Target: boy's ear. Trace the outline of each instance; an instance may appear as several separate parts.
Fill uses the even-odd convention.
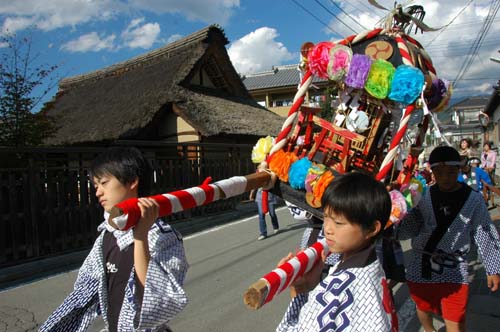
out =
[[[366,238],[368,239],[374,237],[376,237],[382,229],[382,225],[380,221],[378,220],[376,220],[373,225],[372,230],[371,229],[368,233],[367,231]]]
[[[139,179],[137,176],[130,184],[130,189],[133,190],[138,190],[139,180]]]

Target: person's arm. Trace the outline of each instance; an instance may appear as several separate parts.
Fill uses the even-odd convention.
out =
[[[472,235],[480,253],[487,275],[488,288],[492,291],[498,290],[500,286],[500,264],[498,258],[500,255],[500,237],[492,221],[485,205],[483,204],[477,204],[475,213],[471,217],[473,224]]]
[[[139,198],[138,205],[141,211],[141,217],[138,223],[133,230],[134,238],[134,262],[135,274],[138,284],[139,295],[142,297],[142,293],[146,280],[147,271],[151,256],[150,254],[148,240],[148,234],[151,227],[158,217],[159,211],[159,204],[154,200],[150,198]]]

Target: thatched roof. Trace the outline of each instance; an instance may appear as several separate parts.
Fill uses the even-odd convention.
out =
[[[213,25],[149,53],[95,72],[61,80],[56,98],[45,106],[48,114],[55,117],[59,128],[55,135],[45,142],[50,145],[72,144],[132,139],[154,120],[161,118],[161,114],[177,109],[177,114],[204,136],[224,134],[276,135],[281,127],[282,118],[260,106],[252,100],[230,61],[225,46],[228,42],[222,30],[217,26]],[[204,75],[205,82],[209,81],[209,85],[200,83],[200,75]],[[255,119],[259,119],[259,125],[255,125]]]

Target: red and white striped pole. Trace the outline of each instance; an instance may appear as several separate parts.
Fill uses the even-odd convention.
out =
[[[236,176],[210,184],[211,178],[207,178],[200,186],[159,195],[151,196],[159,205],[159,217],[167,216],[173,213],[184,211],[199,206],[205,205],[218,200],[236,196],[248,191],[267,185],[271,179],[271,175],[265,172],[261,172],[244,176]],[[124,201],[114,206],[110,212],[108,223],[116,229],[126,230],[134,226],[139,220],[141,214],[137,198],[133,198]]]
[[[309,271],[318,263],[321,258],[321,251],[328,252],[328,247],[325,240],[321,240],[299,253],[291,259],[264,276],[257,282],[250,286],[244,295],[244,302],[249,308],[256,309],[261,307],[272,300],[274,296],[280,293],[292,283]]]
[[[266,168],[275,153],[284,147],[287,141],[288,136],[292,129],[294,123],[297,117],[298,110],[303,103],[305,98],[305,95],[309,87],[312,82],[312,74],[310,70],[307,70],[302,80],[298,90],[294,97],[293,103],[289,111],[286,119],[283,124],[280,132],[276,138],[272,147],[266,160]],[[268,191],[264,190],[262,194],[262,210],[265,215],[268,211]]]

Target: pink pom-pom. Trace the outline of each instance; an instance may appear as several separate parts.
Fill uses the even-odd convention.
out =
[[[314,46],[308,55],[308,64],[309,68],[313,74],[321,78],[328,79],[327,69],[329,61],[329,53],[331,49],[335,44],[331,42],[320,42]]]

